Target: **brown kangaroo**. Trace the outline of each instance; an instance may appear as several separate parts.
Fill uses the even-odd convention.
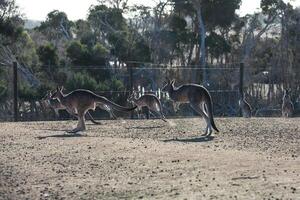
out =
[[[67,94],[62,93],[63,88],[59,86],[54,94],[52,94],[51,98],[56,99],[58,99],[61,104],[66,107],[66,109],[68,112],[77,114],[78,122],[77,127],[71,131],[68,132],[73,133],[75,133],[79,131],[83,131],[86,130],[85,122],[85,118],[84,117],[86,113],[89,109],[95,110],[98,103],[103,104],[108,106],[113,109],[126,112],[134,110],[137,107],[130,108],[124,107],[114,103],[110,101],[106,98],[102,96],[100,96],[88,90],[80,89],[75,90]]]
[[[206,125],[206,130],[204,135],[209,136],[210,136],[212,132],[212,127],[215,131],[219,132],[214,122],[213,115],[213,109],[212,100],[209,91],[204,87],[200,85],[194,84],[185,84],[178,87],[174,87],[175,80],[170,81],[169,79],[166,84],[162,89],[163,92],[168,92],[171,99],[176,102],[185,103],[189,103],[193,110],[194,110],[205,119],[207,126]]]
[[[250,104],[246,101],[244,96],[241,96],[239,100],[239,105],[242,112],[242,116],[245,118],[251,118],[251,109],[252,111]]]
[[[289,92],[286,88],[284,91],[282,106],[282,116],[285,117],[292,117],[294,110],[294,106],[292,102],[290,97]]]
[[[59,110],[66,110],[66,107],[62,105],[59,101],[60,100],[54,99],[51,98],[52,94],[51,90],[50,92],[49,90],[45,96],[44,96],[42,100],[46,101],[49,106],[54,110],[56,117],[59,117]],[[97,124],[102,124],[99,122],[95,121],[91,114],[89,113],[91,112],[87,112],[87,116],[88,114],[90,121],[91,119],[92,123]],[[68,113],[74,117],[77,117],[77,114],[75,113]]]
[[[149,111],[155,112],[154,113],[155,114],[159,114],[161,119],[165,122],[167,122],[165,119],[165,117],[162,111],[162,108],[160,100],[154,95],[152,94],[146,94],[138,98],[136,98],[136,93],[132,93],[128,98],[127,101],[132,103],[137,106],[138,110],[141,110],[143,106],[144,107],[148,107]]]

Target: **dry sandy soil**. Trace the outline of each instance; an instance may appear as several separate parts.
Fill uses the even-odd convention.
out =
[[[213,137],[205,138],[200,136],[204,128],[203,120],[198,118],[189,119],[171,119],[168,123],[158,120],[128,120],[102,121],[103,125],[87,125],[88,130],[81,135],[68,135],[64,130],[72,128],[76,121],[58,122],[6,123],[0,123],[0,199],[300,199],[300,119],[262,118],[243,119],[239,118],[217,118],[216,123],[221,131]]]

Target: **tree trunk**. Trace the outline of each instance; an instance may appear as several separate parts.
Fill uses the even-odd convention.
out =
[[[201,11],[201,7],[200,4],[197,8],[197,14],[199,26],[199,38],[200,54],[200,58],[199,63],[200,67],[205,68],[206,66],[206,44],[205,46],[206,32],[205,25],[203,19]],[[203,81],[202,79],[203,85],[205,85],[207,84],[207,72],[204,68],[203,73]]]

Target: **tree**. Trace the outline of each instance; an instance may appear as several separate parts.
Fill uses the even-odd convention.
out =
[[[90,62],[90,53],[88,50],[87,46],[83,44],[79,41],[72,41],[68,46],[66,50],[67,54],[67,56],[71,61],[74,65],[88,65]]]
[[[72,39],[71,27],[73,26],[73,22],[69,21],[67,16],[66,13],[57,10],[51,11],[53,12],[48,13],[46,21],[42,22],[40,26],[37,29],[47,35],[50,40],[52,40],[56,41],[63,37],[67,39],[68,40]]]
[[[21,16],[15,3],[15,0],[1,0],[0,3],[0,35],[1,41],[0,43],[5,42],[4,38],[1,38],[1,37],[7,37],[5,38],[6,40],[9,38],[15,39],[19,36],[22,31],[21,28],[22,23],[23,25],[23,19],[22,21]]]
[[[42,66],[41,68],[45,70],[49,77],[51,77],[53,81],[54,74],[52,73],[56,73],[58,68],[59,60],[57,53],[57,49],[50,43],[48,43],[48,44],[40,46],[37,51],[38,53],[39,59],[42,64]]]
[[[218,28],[222,28],[227,27],[231,25],[235,18],[235,10],[238,9],[241,2],[241,0],[232,0],[228,1],[216,0],[173,0],[174,4],[174,8],[175,12],[185,14],[186,16],[190,16],[194,23],[195,23],[194,27],[195,27],[199,38],[198,51],[196,54],[196,61],[199,66],[206,67],[206,57],[207,59],[206,50],[206,37],[207,31],[212,31]],[[207,80],[206,70],[204,70],[203,77],[203,81],[205,84]],[[222,15],[219,14],[222,12]]]

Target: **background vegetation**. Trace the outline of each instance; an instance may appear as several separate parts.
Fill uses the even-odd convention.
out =
[[[175,0],[161,1],[153,8],[141,5],[129,6],[126,0],[99,1],[96,5],[91,6],[86,19],[71,21],[63,11],[55,10],[47,14],[47,19],[34,27],[25,27],[25,18],[20,12],[14,0],[2,0],[0,6],[0,101],[5,102],[2,107],[2,113],[9,112],[10,100],[11,67],[13,61],[18,61],[21,82],[20,93],[20,99],[35,104],[45,93],[45,89],[53,89],[58,85],[64,85],[68,91],[78,88],[84,88],[96,91],[129,90],[130,86],[127,76],[131,67],[139,67],[138,63],[153,63],[158,65],[179,66],[187,67],[191,66],[200,67],[226,66],[241,62],[245,62],[245,84],[252,104],[258,105],[258,99],[269,106],[278,106],[283,88],[292,88],[293,102],[296,102],[299,95],[300,85],[300,10],[281,0],[261,0],[261,6],[262,12],[241,17],[236,14],[242,0]],[[215,73],[215,77],[206,70],[189,72],[190,74],[175,70],[171,75],[182,81],[203,83],[208,87],[222,77]],[[237,86],[238,77],[229,73],[222,84],[231,84],[231,89]],[[160,73],[160,80],[166,75]],[[121,99],[114,96],[116,101]]]

